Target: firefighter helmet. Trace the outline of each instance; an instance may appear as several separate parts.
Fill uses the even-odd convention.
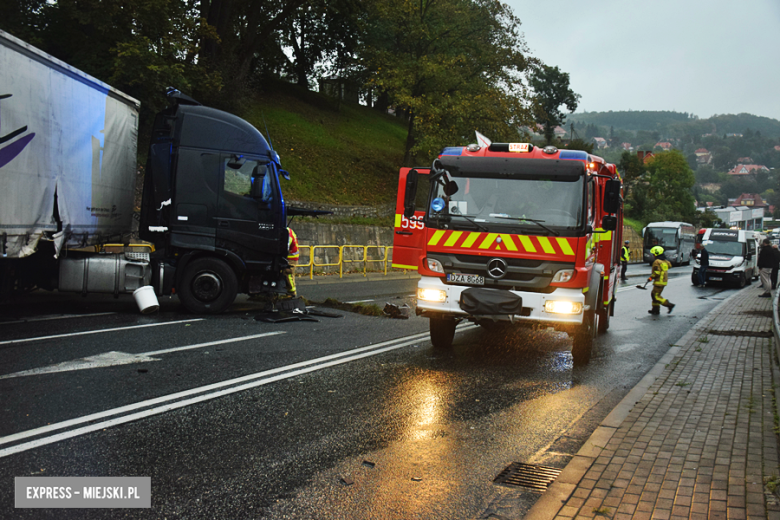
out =
[[[662,247],[658,246],[653,246],[650,251],[654,256],[658,256],[662,254],[663,254],[664,250]]]

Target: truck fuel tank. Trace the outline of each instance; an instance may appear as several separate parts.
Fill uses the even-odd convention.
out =
[[[152,272],[149,253],[119,253],[113,254],[86,255],[82,257],[71,257],[61,259],[59,269],[59,291],[67,292],[96,293],[132,293],[137,289],[151,284]]]

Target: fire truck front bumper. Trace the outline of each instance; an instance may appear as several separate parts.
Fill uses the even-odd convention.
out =
[[[424,316],[450,317],[477,321],[483,319],[502,321],[525,322],[529,325],[537,323],[553,326],[580,325],[583,321],[583,312],[587,310],[584,295],[581,289],[572,289],[558,288],[550,293],[530,292],[446,284],[438,277],[422,277],[418,284],[417,299],[417,314]]]

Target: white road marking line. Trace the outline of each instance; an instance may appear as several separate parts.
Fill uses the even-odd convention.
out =
[[[214,390],[218,391],[134,413],[13,446],[0,450],[0,458],[63,440],[79,436],[106,428],[130,422],[169,411],[293,377],[412,345],[428,336],[427,332],[359,348],[348,351],[294,364],[188,390],[109,410],[13,434],[0,438],[0,445],[43,434],[139,409]],[[459,332],[476,328],[474,323],[456,328]],[[246,383],[239,386],[232,386],[240,383]]]
[[[152,356],[174,352],[203,348],[222,344],[239,342],[262,337],[284,334],[285,330],[242,337],[232,338],[204,343],[142,353],[129,353],[114,351],[63,362],[57,364],[4,375],[0,376],[0,380],[26,376],[106,367],[155,361],[161,360]]]
[[[53,316],[46,316],[30,318],[25,318],[13,321],[8,321],[0,322],[0,325],[27,323],[72,318],[91,317],[118,314],[115,312],[106,312],[102,313],[74,314],[57,315]]]
[[[199,321],[203,321],[205,318],[195,319],[181,320],[168,322],[138,325],[105,329],[94,330],[63,334],[13,340],[0,341],[0,345],[13,344],[68,337],[101,333],[135,329],[158,326]]]
[[[344,303],[349,304],[355,304],[360,303],[371,302],[376,301],[372,299],[368,299],[366,300],[361,300],[344,302]]]

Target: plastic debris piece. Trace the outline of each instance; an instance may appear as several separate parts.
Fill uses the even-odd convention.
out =
[[[396,304],[386,303],[383,312],[385,315],[390,317],[394,319],[409,319],[411,314],[411,309],[408,304],[404,304],[404,305],[400,307]]]
[[[340,479],[341,483],[346,486],[350,486],[354,484],[354,482],[350,477],[346,476],[342,476]]]
[[[335,318],[343,318],[344,316],[340,314],[328,312],[317,309],[307,309],[307,313],[310,315],[326,317]]]
[[[257,321],[261,321],[269,323],[277,323],[293,321],[310,321],[318,322],[320,321],[304,313],[278,312],[267,312],[256,315],[254,319]]]

